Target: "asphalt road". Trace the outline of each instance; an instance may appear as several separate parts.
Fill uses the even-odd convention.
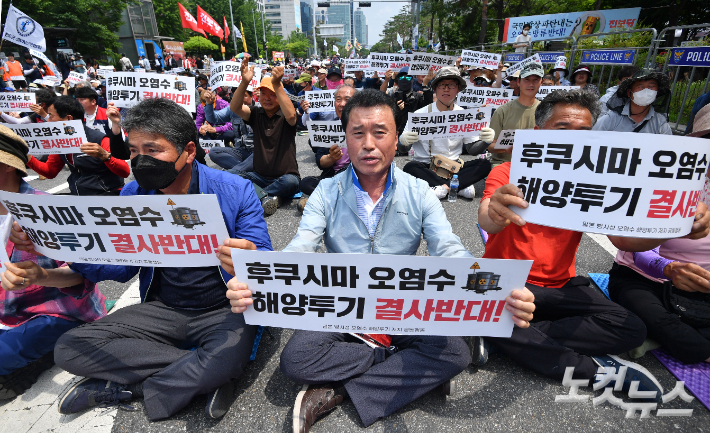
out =
[[[567,394],[567,389],[559,383],[522,368],[506,358],[493,355],[488,364],[480,368],[470,367],[458,376],[458,392],[453,396],[447,397],[435,390],[387,418],[365,429],[351,403],[346,402],[313,426],[312,432],[352,432],[361,431],[384,432],[481,431],[618,432],[710,432],[710,412],[696,400],[688,404],[679,399],[659,407],[693,409],[692,417],[656,417],[654,411],[648,419],[625,418],[626,411],[606,403],[594,407],[591,399],[582,403],[555,403],[555,395]],[[193,431],[228,432],[290,432],[293,401],[300,387],[283,376],[279,368],[279,355],[291,334],[291,330],[274,328],[264,335],[255,361],[251,362],[238,382],[234,402],[228,414],[219,421],[209,420],[204,416],[205,397],[198,397],[186,408],[168,420],[149,422],[141,402],[134,402],[137,411],[118,410],[111,430],[116,433]],[[455,232],[475,256],[483,255],[484,247],[476,226],[479,198],[473,201],[460,198],[454,203],[442,202]],[[279,250],[285,247],[296,232],[300,219],[295,200],[286,204],[266,220],[274,249]],[[607,273],[613,262],[612,253],[591,237],[585,234],[580,245],[576,265],[579,276],[594,272]],[[638,360],[656,376],[666,390],[671,390],[677,381],[650,353]],[[312,153],[307,145],[307,137],[300,135],[297,139],[298,158],[302,176],[318,174]],[[30,180],[31,185],[44,191],[69,192],[61,189],[69,172],[65,170],[54,180]],[[131,283],[102,282],[99,286],[108,299],[118,299]],[[602,394],[587,388],[580,393],[593,397]],[[477,196],[481,196],[483,183],[476,184]],[[397,158],[398,166],[403,167],[407,158]],[[426,255],[426,248],[422,244],[417,255]],[[4,421],[0,416],[0,432],[5,432]]]

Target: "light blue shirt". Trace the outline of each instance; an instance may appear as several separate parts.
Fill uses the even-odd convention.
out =
[[[367,227],[371,237],[374,236],[376,228],[383,211],[385,201],[384,198],[392,183],[392,176],[391,169],[388,175],[385,190],[378,200],[374,204],[368,193],[364,191],[360,184],[354,169],[352,171],[352,176],[353,184],[356,195],[356,200],[358,215],[359,217]]]

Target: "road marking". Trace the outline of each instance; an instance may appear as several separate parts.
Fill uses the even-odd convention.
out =
[[[34,385],[22,395],[6,402],[0,402],[0,424],[4,432],[23,433],[45,432],[50,431],[57,433],[79,433],[83,432],[100,433],[110,433],[116,418],[117,408],[95,409],[72,415],[61,415],[58,411],[58,403],[65,392],[81,378],[67,372],[55,365],[49,370],[42,373]],[[139,285],[137,280],[122,295],[117,302],[111,313],[123,307],[140,302]]]
[[[596,242],[610,254],[615,257],[618,251],[618,250],[611,242],[606,235],[591,233],[585,233]]]
[[[46,192],[50,194],[55,194],[60,192],[64,190],[69,188],[68,183],[66,182],[62,184],[48,190]]]
[[[31,175],[23,178],[26,182],[29,182],[39,178],[39,176],[35,176]]]

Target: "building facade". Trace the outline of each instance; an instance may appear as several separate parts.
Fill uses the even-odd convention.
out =
[[[341,39],[339,45],[345,45],[349,39],[352,43],[354,37],[352,20],[353,3],[349,4],[333,4],[328,8],[326,10],[327,24],[342,24],[344,27],[344,35]]]
[[[359,8],[354,11],[353,20],[354,21],[355,37],[360,44],[364,47],[368,44],[368,29],[366,17],[363,11]]]
[[[128,6],[123,10],[121,18],[122,22],[118,32],[118,37],[121,48],[120,52],[125,53],[134,65],[138,65],[137,61],[141,55],[153,60],[156,53],[161,59],[164,55],[161,46],[160,41],[167,38],[159,36],[152,0],[140,0],[138,4]]]
[[[264,0],[264,11],[265,19],[272,24],[272,30],[286,39],[294,31],[302,32],[301,5],[299,0]]]
[[[308,38],[312,38],[314,27],[313,17],[314,13],[314,9],[310,0],[302,1],[300,2],[301,18],[301,30]]]

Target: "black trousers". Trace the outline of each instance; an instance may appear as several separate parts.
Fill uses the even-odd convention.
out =
[[[640,317],[646,325],[649,337],[661,344],[671,355],[685,363],[692,364],[704,361],[710,358],[710,328],[695,328],[685,323],[676,315],[665,308],[662,301],[663,284],[648,279],[628,267],[615,263],[610,272],[609,291],[611,298]]]
[[[487,177],[491,170],[491,165],[488,160],[480,159],[476,159],[465,162],[463,166],[458,173],[459,185],[459,189],[463,189]],[[430,169],[428,164],[414,161],[411,161],[405,165],[403,171],[413,176],[424,180],[428,183],[430,187],[434,187],[445,184],[449,185],[450,181],[439,176]]]
[[[617,354],[628,351],[641,345],[646,338],[646,329],[640,318],[619,305],[609,300],[598,290],[589,286],[589,280],[585,277],[576,276],[561,288],[547,288],[527,284],[528,289],[534,294],[536,307],[533,322],[529,328],[514,328],[511,338],[490,338],[492,342],[515,361],[539,373],[559,380],[563,378],[566,367],[575,367],[574,378],[581,379],[593,379],[597,369],[591,357],[596,355]]]
[[[131,384],[143,381],[144,402],[149,418],[155,420],[167,418],[189,404],[194,396],[211,392],[231,380],[239,377],[250,357],[256,330],[256,326],[246,325],[242,314],[233,314],[228,306],[205,312],[173,309],[157,300],[123,308],[97,321],[74,329],[64,334],[55,345],[55,363],[75,375],[113,381],[122,384]]]
[[[415,336],[393,336],[392,344],[398,348],[397,352],[385,359],[385,351],[381,348],[374,349],[346,334],[296,330],[281,354],[281,368],[285,375],[298,383],[315,384],[342,382],[346,389],[364,425],[369,426],[378,419],[389,415],[460,373],[469,365],[471,359],[468,347],[461,337]]]

